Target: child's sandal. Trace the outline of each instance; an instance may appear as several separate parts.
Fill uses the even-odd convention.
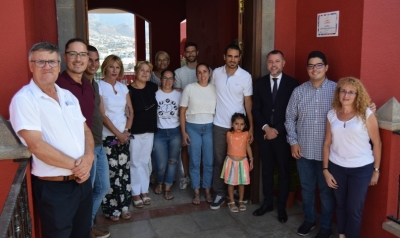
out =
[[[242,201],[237,202],[239,203],[239,211],[246,211],[246,206],[244,202]]]
[[[228,205],[228,206],[231,212],[235,213],[239,212],[239,210],[235,203],[236,202],[231,202],[226,204]]]

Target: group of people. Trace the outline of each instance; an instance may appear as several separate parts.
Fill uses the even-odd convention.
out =
[[[250,182],[250,172],[253,168],[253,154],[250,146],[255,138],[259,145],[264,201],[252,215],[261,216],[273,209],[273,168],[277,164],[279,193],[277,199],[278,221],[287,222],[286,203],[289,191],[289,161],[295,157],[300,177],[305,222],[298,229],[298,235],[307,235],[315,226],[316,219],[315,202],[315,188],[318,183],[322,207],[318,237],[330,237],[335,202],[340,237],[358,237],[361,224],[361,216],[368,186],[378,184],[381,145],[374,106],[360,80],[350,77],[340,79],[337,84],[326,77],[328,66],[325,55],[318,51],[311,52],[306,62],[310,80],[299,86],[298,81],[282,72],[285,62],[283,52],[275,50],[268,54],[266,64],[269,74],[255,81],[253,90],[252,76],[239,66],[242,50],[235,44],[227,45],[223,55],[225,65],[213,70],[205,63],[197,63],[198,49],[194,42],[187,42],[184,49],[187,65],[174,71],[168,68],[170,57],[164,50],[157,53],[155,59],[156,69],[149,61],[139,61],[135,67],[135,80],[126,86],[116,79],[124,77],[122,60],[116,55],[108,55],[101,65],[102,79],[96,83],[94,76],[100,67],[98,50],[77,37],[67,42],[63,56],[67,69],[60,74],[61,55],[56,45],[46,42],[36,43],[29,52],[29,67],[33,76],[29,84],[16,93],[10,104],[10,121],[20,139],[32,153],[33,193],[41,222],[43,237],[108,237],[111,233],[95,228],[94,223],[96,213],[101,204],[103,214],[113,221],[132,218],[129,209],[131,201],[134,207],[141,208],[152,203],[149,194],[150,175],[153,169],[156,179],[154,193],[163,195],[166,200],[174,199],[171,189],[178,171],[182,167],[180,188],[184,190],[189,182],[193,190],[193,205],[201,204],[200,189],[205,189],[205,199],[213,210],[219,209],[229,194],[228,206],[231,212],[245,211],[244,189]],[[234,192],[234,186],[238,186],[238,196]]]

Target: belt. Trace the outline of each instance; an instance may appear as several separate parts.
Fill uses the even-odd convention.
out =
[[[48,181],[67,181],[74,180],[77,178],[73,175],[68,175],[70,176],[55,176],[45,177],[41,177],[37,176],[38,179]]]

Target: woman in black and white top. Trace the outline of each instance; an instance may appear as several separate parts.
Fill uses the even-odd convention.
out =
[[[153,191],[157,194],[160,194],[164,192],[164,198],[168,200],[174,199],[170,191],[171,187],[173,183],[179,159],[180,151],[182,145],[182,141],[179,118],[179,106],[181,99],[181,92],[177,91],[172,88],[175,80],[175,74],[172,70],[166,69],[161,72],[161,87],[156,94],[156,99],[158,103],[157,116],[157,122],[158,130],[155,134],[154,139],[154,149],[152,154],[155,161],[155,168],[157,183],[156,189]],[[163,190],[163,184],[165,184],[165,190]]]

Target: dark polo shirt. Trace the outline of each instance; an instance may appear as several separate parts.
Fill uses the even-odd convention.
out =
[[[65,70],[62,74],[60,74],[56,82],[60,87],[70,91],[78,100],[80,105],[83,116],[86,118],[86,123],[90,129],[91,127],[92,129],[93,115],[95,107],[95,96],[92,85],[86,80],[82,79],[82,84],[77,83],[68,75]]]
[[[92,86],[94,91],[95,97],[95,107],[93,115],[93,120],[91,130],[94,138],[95,146],[103,145],[102,144],[102,135],[103,125],[102,116],[100,110],[100,101],[99,88],[97,82],[94,80],[92,80]],[[90,84],[90,80],[84,77],[83,76],[83,80],[87,80]]]

